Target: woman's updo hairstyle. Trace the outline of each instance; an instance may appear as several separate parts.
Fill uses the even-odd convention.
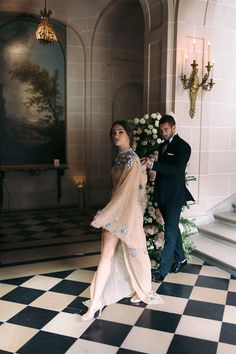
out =
[[[127,121],[123,120],[118,120],[114,122],[111,127],[110,132],[110,136],[112,139],[112,132],[115,125],[119,125],[123,127],[123,128],[126,132],[130,139],[130,146],[132,146],[133,142],[133,131],[130,125]]]

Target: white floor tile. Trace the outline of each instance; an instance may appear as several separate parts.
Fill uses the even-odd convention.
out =
[[[44,290],[48,290],[52,288],[54,286],[58,284],[61,280],[60,278],[49,277],[47,276],[37,275],[32,278],[21,284],[21,286],[22,286],[35,289]]]
[[[162,304],[159,306],[151,304],[147,306],[147,309],[158,310],[156,311],[161,311],[178,314],[183,314],[184,311],[187,303],[188,301],[188,299],[182,298],[178,298],[171,296],[161,295],[162,299],[164,300],[164,304]]]
[[[9,320],[11,318],[16,314],[22,310],[27,306],[22,304],[10,302],[8,301],[0,300],[0,321],[4,322]]]
[[[203,301],[212,303],[225,304],[226,302],[227,295],[227,291],[215,289],[206,288],[202,287],[194,287],[191,293],[190,298],[190,299],[195,300]]]
[[[102,319],[105,320],[112,321],[129,325],[133,325],[135,324],[142,313],[143,312],[143,308],[134,306],[129,306],[117,303],[106,307],[102,313]]]
[[[91,283],[92,280],[95,272],[93,271],[81,269],[78,269],[70,274],[66,279],[69,280],[78,281],[80,282]]]
[[[221,326],[221,321],[210,320],[202,318],[184,315],[183,315],[180,320],[175,333],[180,335],[192,337],[209,340],[218,342],[220,334]]]
[[[76,300],[76,296],[65,294],[64,294],[53,292],[48,291],[43,294],[31,303],[31,306],[48,309],[57,311],[61,311],[65,309],[75,298]]]
[[[133,327],[126,338],[124,342],[122,343],[121,348],[123,348],[150,354],[166,354],[166,353],[171,342],[173,337],[173,334],[167,332],[163,332],[155,330],[138,327]]]
[[[234,345],[232,345],[224,343],[219,343],[218,346],[216,354],[235,354],[236,352],[236,346]]]
[[[201,275],[215,277],[229,279],[231,275],[229,274],[231,273],[222,270],[218,268],[213,266],[209,266],[203,265],[199,273],[199,275]]]
[[[101,343],[89,341],[81,339],[78,339],[71,347],[66,353],[67,354],[93,354],[97,353],[102,354],[113,354],[117,353],[118,348],[113,346],[107,345]]]
[[[83,321],[81,320],[79,315],[66,313],[62,312],[64,313],[60,313],[56,316],[45,326],[41,329],[44,331],[55,333],[72,337],[77,338],[79,338],[84,331],[91,325],[92,321]]]
[[[236,324],[236,306],[234,306],[226,305],[225,308],[223,317],[223,321],[226,322]],[[235,334],[236,336],[236,333]]]
[[[0,346],[1,350],[3,350],[15,353],[20,348],[35,335],[38,331],[38,330],[31,328],[17,325],[8,323],[5,323],[0,326]]]

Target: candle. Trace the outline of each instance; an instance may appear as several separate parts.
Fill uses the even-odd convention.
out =
[[[194,37],[193,42],[193,60],[196,60],[196,42]]]
[[[208,62],[210,62],[210,50],[211,44],[208,40]]]
[[[184,74],[188,75],[187,74],[187,65],[188,59],[188,55],[185,55],[185,59],[184,68]]]
[[[213,72],[215,61],[215,59],[212,60],[212,66],[211,77],[213,80]]]

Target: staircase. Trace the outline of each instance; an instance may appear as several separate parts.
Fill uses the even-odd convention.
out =
[[[214,214],[215,221],[214,221],[209,224],[199,226],[198,229],[199,233],[192,236],[191,239],[194,243],[196,247],[194,253],[210,263],[219,267],[231,273],[236,276],[236,204],[233,204],[233,210],[228,212],[223,212]]]

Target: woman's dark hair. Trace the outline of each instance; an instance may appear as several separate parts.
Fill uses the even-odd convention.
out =
[[[133,132],[132,128],[128,122],[124,120],[118,120],[114,122],[113,123],[110,130],[110,136],[112,139],[112,132],[113,128],[115,125],[119,125],[123,127],[123,128],[126,132],[130,139],[130,144],[132,147],[133,139]]]
[[[167,123],[171,126],[169,127],[172,127],[176,125],[175,119],[172,116],[168,115],[163,115],[160,120],[159,123],[159,127],[162,124]]]

